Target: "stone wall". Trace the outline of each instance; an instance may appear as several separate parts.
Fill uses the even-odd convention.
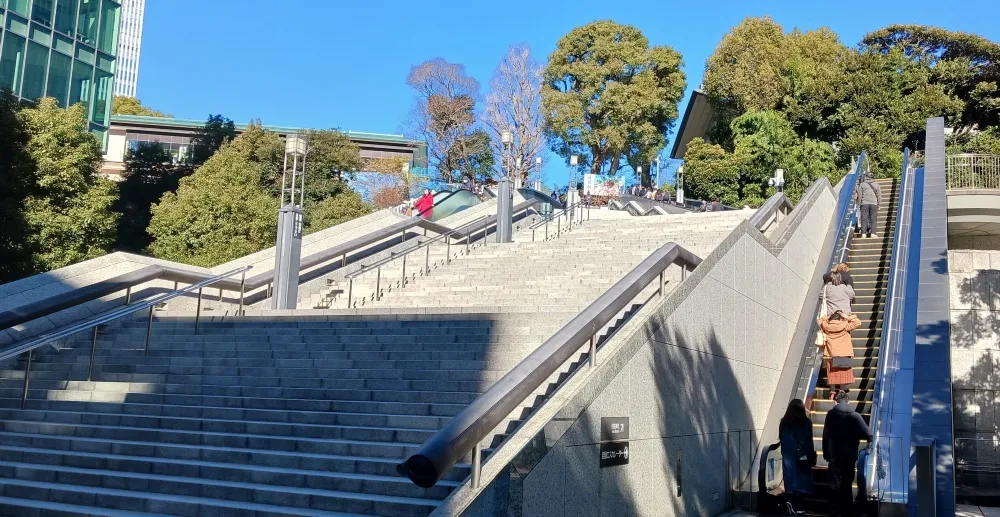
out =
[[[435,514],[551,516],[632,515],[717,515],[734,506],[731,494],[750,474],[758,443],[809,284],[815,280],[819,258],[835,207],[835,194],[826,182],[784,229],[777,231],[777,244],[744,222],[690,276],[659,304],[651,304],[601,350],[604,357],[596,370],[582,368],[537,413],[541,426],[529,419],[517,434],[530,437],[514,456],[503,446],[494,453],[496,459],[514,458],[483,492],[473,496],[464,485]],[[601,417],[626,417],[630,419],[629,464],[599,469]],[[483,475],[493,475],[495,467],[486,463]]]
[[[1000,360],[1000,251],[987,251],[978,246],[974,249],[953,249],[949,251],[951,345],[955,450],[956,462],[995,463],[999,461],[997,444],[1000,439],[997,409],[1000,405],[1000,369],[996,368]],[[959,485],[993,488],[1000,487],[1000,475],[992,474],[975,475],[959,474],[957,481]],[[964,237],[963,244],[976,244],[985,245],[986,241],[979,237]]]

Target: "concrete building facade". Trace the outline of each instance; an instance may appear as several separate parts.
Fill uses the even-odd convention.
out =
[[[111,179],[117,180],[124,169],[124,159],[128,148],[135,149],[138,144],[144,142],[159,142],[172,156],[174,162],[183,161],[188,154],[191,140],[204,125],[204,121],[155,117],[123,115],[113,115],[111,121],[110,134],[105,152],[102,173]],[[346,131],[351,140],[360,145],[362,158],[377,158],[402,157],[408,160],[412,168],[425,168],[427,164],[427,147],[425,142],[409,139],[399,135]],[[264,128],[278,133],[281,137],[309,129],[266,125]],[[246,124],[235,126],[239,134],[247,128]]]

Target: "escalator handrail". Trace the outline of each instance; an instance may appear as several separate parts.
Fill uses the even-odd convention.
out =
[[[460,189],[458,190],[452,191],[444,197],[438,201],[432,204],[432,206],[424,210],[414,214],[414,216],[421,217],[426,213],[431,211],[435,208],[440,206],[443,203],[452,197],[464,191]],[[413,204],[413,201],[409,202]]]
[[[901,280],[907,270],[910,233],[913,214],[914,171],[909,168],[910,152],[908,148],[904,150],[901,180],[897,190],[899,194],[896,210],[896,227],[891,252],[888,283],[886,289],[887,295],[885,309],[883,313],[883,330],[879,340],[879,357],[873,395],[870,422],[870,427],[874,435],[873,444],[878,448],[879,438],[885,433],[882,428],[884,423],[879,417],[882,406],[890,357],[898,354],[902,336],[901,321],[904,312],[906,282]],[[864,462],[864,472],[869,489],[873,488],[876,476],[871,475],[878,450]]]
[[[862,152],[856,164],[855,169],[846,176],[840,191],[834,220],[838,222],[838,232],[835,242],[834,248],[827,271],[845,260],[849,249],[855,225],[856,205],[855,196],[856,188],[860,178],[862,169],[867,160],[867,152]],[[818,348],[809,343],[814,350],[804,356],[805,361],[812,359],[813,363],[807,389],[805,391],[805,396],[810,397],[815,390],[818,383],[819,375],[821,369],[818,360],[822,358],[822,354],[818,352]],[[814,321],[811,331],[808,335],[813,336],[819,330],[818,323]],[[822,302],[817,299],[817,310]],[[808,400],[805,405],[809,407]]]

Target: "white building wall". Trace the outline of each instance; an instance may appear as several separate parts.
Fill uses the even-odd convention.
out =
[[[137,83],[143,24],[145,0],[123,0],[121,22],[117,53],[117,68],[115,73],[114,96],[121,96],[136,97]]]

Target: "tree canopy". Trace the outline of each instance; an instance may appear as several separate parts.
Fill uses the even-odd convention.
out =
[[[134,252],[143,252],[152,240],[146,230],[152,216],[151,208],[165,193],[176,191],[181,178],[186,174],[187,168],[174,166],[170,153],[158,142],[140,142],[135,149],[127,149],[124,159],[125,166],[119,186],[120,196],[115,205],[115,210],[121,214],[118,224],[116,249]]]
[[[17,99],[7,89],[0,89],[0,219],[3,223],[0,227],[0,276],[0,283],[11,281],[29,275],[33,270],[33,247],[27,237],[29,229],[23,209],[26,200],[35,188],[36,183],[35,168],[28,150],[30,135],[19,115],[20,106]]]
[[[157,111],[143,105],[139,99],[134,97],[120,96],[114,96],[112,102],[112,115],[127,115],[144,116],[173,118],[172,115]]]
[[[230,119],[224,117],[220,114],[210,114],[205,124],[191,139],[188,161],[195,166],[205,163],[225,142],[233,140],[237,134],[234,122]]]
[[[581,156],[580,165],[595,173],[606,171],[613,174],[627,164],[650,163],[666,145],[666,135],[677,117],[677,104],[683,94],[685,83],[680,54],[668,46],[651,47],[647,38],[635,27],[608,21],[598,21],[574,29],[560,39],[555,50],[550,56],[543,75],[542,102],[550,148],[567,160],[572,154]]]
[[[182,179],[176,193],[168,192],[153,208],[148,231],[153,239],[149,249],[156,257],[209,267],[273,246],[276,233],[278,200],[268,188],[280,170],[283,146],[277,134],[265,130],[258,124],[251,124],[243,134],[226,143],[190,176]]]
[[[30,136],[26,148],[35,169],[35,184],[25,203],[23,214],[30,230],[25,236],[34,249],[34,271],[46,271],[105,254],[115,242],[117,214],[111,210],[118,194],[115,184],[98,176],[101,162],[101,144],[89,130],[84,105],[78,104],[65,109],[60,108],[56,100],[51,98],[41,98],[34,107],[21,109],[20,116],[23,127]]]

